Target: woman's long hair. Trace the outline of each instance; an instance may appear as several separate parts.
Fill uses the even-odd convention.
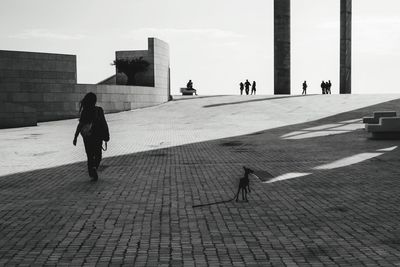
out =
[[[97,100],[96,94],[89,92],[84,97],[80,102],[80,106],[79,110],[80,116],[80,121],[83,122],[88,122],[93,121],[94,117],[95,107]]]

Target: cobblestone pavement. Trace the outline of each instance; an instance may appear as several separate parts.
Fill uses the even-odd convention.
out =
[[[22,172],[2,155],[3,167],[9,173],[0,177],[0,266],[40,266],[44,265],[77,266],[275,266],[400,266],[399,191],[400,140],[379,141],[367,139],[359,118],[378,110],[399,110],[400,99],[391,101],[309,121],[256,131],[251,131],[239,136],[191,142],[159,148],[143,149],[133,148],[130,154],[128,145],[122,153],[107,157],[103,161],[98,183],[90,182],[87,176],[85,163],[74,157],[52,159],[50,168],[43,168],[45,161],[39,161],[41,167]],[[257,172],[250,180],[249,202],[233,201],[193,208],[193,205],[208,204],[231,199],[236,192],[239,178],[243,175],[242,166],[248,166]],[[45,129],[53,129],[60,125],[74,125],[76,121],[47,123]],[[246,109],[254,103],[231,103],[226,106]],[[109,120],[129,117],[132,113],[110,115]],[[135,124],[120,128],[123,134],[135,130]],[[0,135],[13,139],[12,130],[3,130]],[[19,133],[28,136],[33,128],[21,128]],[[303,174],[299,178],[284,179],[286,174]],[[214,101],[209,108],[218,108],[224,101]],[[58,151],[63,148],[62,144],[54,143],[54,150]],[[41,136],[34,136],[38,143],[45,142]],[[171,109],[178,101],[165,106]],[[164,128],[170,134],[167,120]],[[349,164],[340,165],[342,158]],[[159,135],[151,133],[149,140]],[[63,159],[69,164],[59,165]],[[350,164],[353,159],[358,159],[356,163]],[[3,138],[2,145],[7,143]]]

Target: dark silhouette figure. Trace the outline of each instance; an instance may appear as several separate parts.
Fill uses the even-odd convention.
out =
[[[190,79],[189,82],[187,84],[187,89],[193,89],[193,83]]]
[[[327,82],[327,92],[325,93],[330,94],[331,94],[331,88],[332,84],[330,80]]]
[[[250,85],[251,85],[249,81],[246,79],[245,85],[245,89],[246,95],[250,95],[249,94]]]
[[[323,80],[321,84],[322,94],[326,94],[326,84]]]
[[[253,95],[253,92],[255,96],[256,92],[256,83],[254,80],[252,84],[251,95]]]
[[[239,86],[240,84],[240,95],[243,95],[244,86],[243,82],[240,82]]]
[[[245,170],[244,177],[240,179],[238,189],[236,196],[236,202],[238,201],[238,197],[241,190],[242,192],[242,200],[244,200],[248,201],[247,196],[247,189],[250,193],[249,182],[249,174],[255,173],[254,172],[254,171],[250,169],[243,166],[244,172]]]
[[[107,123],[105,119],[103,108],[96,106],[97,98],[94,93],[91,92],[86,94],[84,98],[80,102],[80,108],[79,112],[80,114],[79,123],[77,127],[73,141],[73,145],[76,146],[77,138],[80,132],[83,140],[87,157],[87,162],[89,175],[92,179],[92,181],[97,181],[98,177],[97,170],[100,164],[102,157],[102,142],[105,141],[106,145],[110,138],[109,135],[109,131]]]
[[[189,80],[186,87],[187,87],[188,90],[193,90],[195,95],[197,95],[197,91],[193,88],[193,82],[190,80]]]
[[[307,85],[306,81],[304,81],[302,85],[303,87],[302,96],[303,94],[306,95],[306,91],[308,86]]]

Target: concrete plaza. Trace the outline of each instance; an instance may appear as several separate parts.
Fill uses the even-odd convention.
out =
[[[36,127],[0,130],[0,265],[11,266],[53,265],[68,266],[282,266],[387,266],[400,265],[399,194],[399,171],[400,140],[377,141],[368,139],[360,119],[377,110],[400,110],[400,95],[312,95],[308,96],[218,96],[182,98],[155,107],[107,115],[111,132],[109,150],[105,152],[98,183],[89,182],[82,140],[78,139],[78,147],[71,146],[77,119],[43,123]],[[231,199],[236,192],[239,178],[243,175],[242,165],[256,170],[257,177],[251,176],[249,202],[230,202],[193,208],[193,205],[206,204]]]

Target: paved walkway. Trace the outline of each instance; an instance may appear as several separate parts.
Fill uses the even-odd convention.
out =
[[[178,100],[155,107],[107,115],[110,126],[111,140],[109,150],[104,156],[108,157],[117,156],[199,142],[253,133],[259,131],[320,119],[325,117],[398,98],[398,95],[310,95],[305,97],[301,96],[261,96],[217,96],[193,98],[189,97],[174,97]],[[37,170],[78,162],[86,159],[82,144],[77,148],[72,146],[72,137],[76,129],[77,119],[42,123],[37,127],[32,127],[0,130],[0,158],[3,159],[0,165],[0,175],[12,174],[17,172]]]
[[[90,183],[85,168],[83,148],[73,148],[71,142],[76,120],[45,123],[35,128],[0,130],[1,163],[0,192],[0,265],[133,266],[217,266],[355,266],[359,265],[380,266],[400,265],[399,196],[399,169],[400,141],[372,141],[367,138],[359,119],[375,110],[399,109],[399,96],[335,96],[331,95],[281,98],[227,96],[179,100],[156,107],[129,112],[109,115],[112,139],[97,183]],[[195,208],[191,206],[232,199],[244,165],[255,169],[257,176],[251,176],[249,202],[229,202]]]

